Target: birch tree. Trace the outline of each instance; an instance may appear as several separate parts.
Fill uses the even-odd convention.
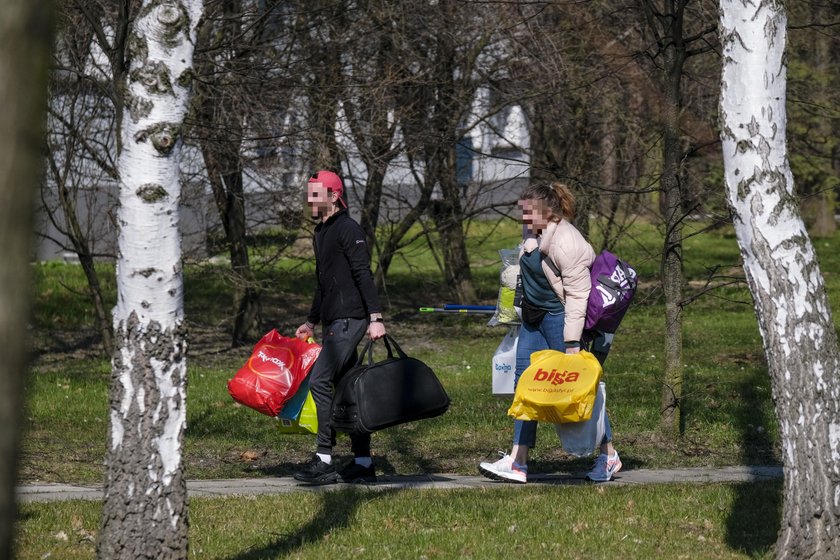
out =
[[[182,122],[187,108],[192,78],[193,49],[202,8],[201,0],[144,0],[133,18],[127,45],[128,74],[123,91],[124,108],[121,151],[119,155],[120,195],[117,277],[117,302],[113,315],[116,347],[113,359],[109,401],[110,423],[103,516],[97,549],[98,558],[154,559],[187,557],[187,498],[182,457],[183,436],[186,418],[186,341],[183,317],[183,287],[178,212],[180,194],[179,161]]]
[[[3,109],[0,113],[0,245],[3,249],[3,258],[0,262],[0,384],[0,460],[0,558],[13,558],[13,532],[16,516],[15,498],[16,462],[23,403],[23,374],[27,368],[27,325],[30,297],[29,262],[34,194],[38,183],[37,175],[46,93],[46,80],[51,38],[52,3],[48,1],[8,0],[0,11],[0,105]]]
[[[772,382],[772,391],[781,434],[785,475],[783,517],[777,543],[776,558],[837,558],[840,554],[840,364],[840,350],[821,271],[798,208],[786,148],[786,15],[781,0],[721,0],[720,37],[724,49],[720,108],[721,134],[727,192],[748,283],[753,297]]]

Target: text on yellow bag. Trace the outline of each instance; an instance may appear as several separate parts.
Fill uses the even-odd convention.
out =
[[[513,403],[507,414],[519,420],[549,422],[554,424],[586,421],[591,417],[598,386],[602,373],[601,365],[592,353],[586,351],[570,354],[554,350],[543,350],[531,354],[530,365],[521,375],[516,387]]]

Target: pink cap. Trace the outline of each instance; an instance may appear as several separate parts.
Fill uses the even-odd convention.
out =
[[[346,208],[347,205],[343,199],[343,194],[344,188],[342,180],[336,173],[326,170],[319,170],[311,176],[308,182],[311,183],[322,183],[329,191],[336,192],[342,205]]]

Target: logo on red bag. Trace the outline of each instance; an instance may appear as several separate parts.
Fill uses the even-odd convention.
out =
[[[284,370],[290,370],[294,364],[295,358],[294,353],[288,347],[264,345],[255,351],[248,362],[249,368],[256,374],[263,377],[270,377],[274,378],[279,377]]]
[[[549,372],[539,367],[534,377],[534,381],[546,381],[550,382],[554,385],[557,385],[569,382],[575,382],[579,379],[580,373],[578,372],[571,372],[564,370],[563,372],[553,369]]]

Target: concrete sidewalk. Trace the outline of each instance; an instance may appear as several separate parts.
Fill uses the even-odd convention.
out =
[[[693,468],[650,470],[642,469],[621,471],[609,485],[625,485],[687,483],[754,482],[783,478],[782,466],[732,466],[719,468]],[[348,487],[342,484],[334,484],[322,486],[308,486],[302,485],[290,477],[274,478],[273,477],[215,480],[192,480],[187,482],[189,497],[217,497],[235,495],[252,495],[282,494],[296,492],[319,492]],[[446,474],[426,475],[381,475],[376,483],[362,485],[371,489],[438,489],[503,487],[510,488],[523,486],[496,482],[480,476],[469,476]],[[103,496],[102,486],[83,486],[63,484],[33,484],[17,486],[18,502],[43,502],[78,499],[83,500],[101,500]],[[535,474],[529,477],[529,485],[571,485],[590,484],[582,474]]]

